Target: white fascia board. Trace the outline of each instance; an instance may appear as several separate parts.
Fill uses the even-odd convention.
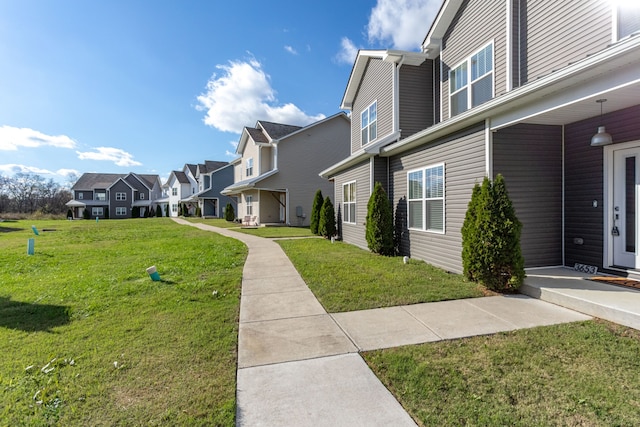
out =
[[[339,172],[364,161],[370,157],[374,155],[363,150],[359,150],[359,151],[352,155],[335,164],[324,170],[319,173],[319,176],[326,179],[330,179],[331,177]]]
[[[445,0],[432,24],[432,25],[423,42],[422,47],[423,52],[427,54],[429,59],[435,59],[440,53],[441,41],[452,22],[461,5],[463,0]]]

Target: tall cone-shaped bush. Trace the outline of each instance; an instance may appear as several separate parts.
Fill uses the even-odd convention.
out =
[[[390,256],[394,254],[394,247],[393,232],[394,228],[392,208],[385,192],[380,182],[376,182],[367,206],[366,229],[366,239],[368,247],[372,252],[383,255]]]
[[[324,201],[321,209],[320,214],[318,230],[318,234],[326,238],[330,238],[336,234],[335,211],[331,199],[327,196]]]
[[[320,212],[324,201],[322,193],[320,189],[318,189],[315,194],[312,206],[310,221],[310,231],[314,234],[319,234],[318,231],[320,216]]]

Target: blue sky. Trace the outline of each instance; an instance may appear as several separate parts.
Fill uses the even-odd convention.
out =
[[[186,163],[200,163],[206,160],[232,160],[242,127],[264,120],[302,126],[337,113],[358,48],[418,50],[439,8],[440,0],[372,0],[307,2],[303,1],[135,0],[88,1],[84,0],[1,0],[0,5],[0,175],[11,176],[18,172],[31,172],[66,184],[69,175],[87,172],[156,173],[163,179]]]

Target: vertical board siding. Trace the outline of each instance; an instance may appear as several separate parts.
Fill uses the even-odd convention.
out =
[[[355,153],[362,148],[361,133],[361,114],[363,110],[369,106],[372,102],[377,100],[377,140],[393,132],[393,76],[394,64],[388,63],[378,59],[370,59],[368,63],[353,104],[352,113],[351,153]]]
[[[405,138],[432,125],[433,125],[433,60],[428,60],[419,66],[414,66],[404,65],[400,68],[399,91],[399,125],[401,132],[401,138]]]
[[[629,108],[571,124],[565,126],[565,264],[569,266],[579,263],[603,267],[604,227],[603,155],[603,149],[599,147],[590,147],[590,140],[599,125],[604,125],[612,136],[614,144],[640,140],[640,123],[637,119],[640,115],[640,105]],[[584,239],[582,245],[574,243],[576,238]],[[598,207],[594,208],[592,204],[593,200],[598,200]]]
[[[364,223],[367,215],[367,205],[370,194],[370,160],[368,159],[363,162],[342,172],[334,178],[336,198],[336,204],[335,208],[337,214],[338,206],[342,204],[343,196],[343,184],[354,181],[356,182],[356,224],[342,223],[342,235],[343,241],[363,248],[367,248]]]
[[[494,40],[494,92],[496,97],[506,92],[506,1],[465,0],[460,7],[452,23],[444,35],[441,58],[443,65],[441,78],[443,82],[442,89],[442,112],[445,119],[450,117],[449,106],[449,71],[470,55],[490,42]]]
[[[441,234],[404,229],[401,241],[401,252],[414,258],[421,259],[431,264],[456,273],[462,273],[461,250],[461,230],[473,187],[476,182],[481,182],[485,174],[485,139],[484,124],[480,124],[447,138],[397,156],[390,157],[390,183],[394,214],[406,214],[407,180],[407,171],[440,163],[445,163],[445,234]]]
[[[606,48],[611,42],[612,8],[611,2],[600,0],[570,0],[562,1],[530,0],[521,2],[521,14],[525,15],[527,20],[526,27],[522,31],[520,41],[521,57],[524,61],[521,68],[521,84],[548,74],[571,63],[584,58],[589,54]]]
[[[497,131],[493,137],[494,173],[504,175],[508,191],[519,220],[522,224],[521,245],[526,267],[562,265],[562,128],[558,126],[529,125],[521,124]]]

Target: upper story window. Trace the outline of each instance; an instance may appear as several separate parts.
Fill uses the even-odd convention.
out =
[[[408,224],[410,229],[414,229],[426,231],[444,233],[444,187],[445,183],[444,170],[444,164],[440,164],[408,172]]]
[[[145,193],[139,193],[139,196],[140,200],[144,200],[145,198]]]
[[[451,71],[449,75],[450,89],[450,116],[454,116],[489,100],[493,97],[493,44],[491,43],[466,59]]]
[[[640,31],[640,4],[629,1],[617,1],[617,40],[627,37],[636,32]]]
[[[106,201],[106,193],[95,193],[94,196],[94,200],[99,201]]]
[[[124,192],[117,192],[116,195],[116,201],[125,201],[126,199],[126,193]]]
[[[253,158],[250,158],[246,160],[246,176],[248,177],[253,175]]]
[[[343,184],[343,222],[356,224],[356,181]]]
[[[361,137],[363,146],[376,139],[377,137],[377,101],[374,101],[371,105],[366,108],[361,114]]]
[[[78,192],[77,195],[77,199],[79,200],[83,200],[84,194],[82,192]]]
[[[178,189],[176,188],[172,188],[172,196],[177,196],[178,194]]]

